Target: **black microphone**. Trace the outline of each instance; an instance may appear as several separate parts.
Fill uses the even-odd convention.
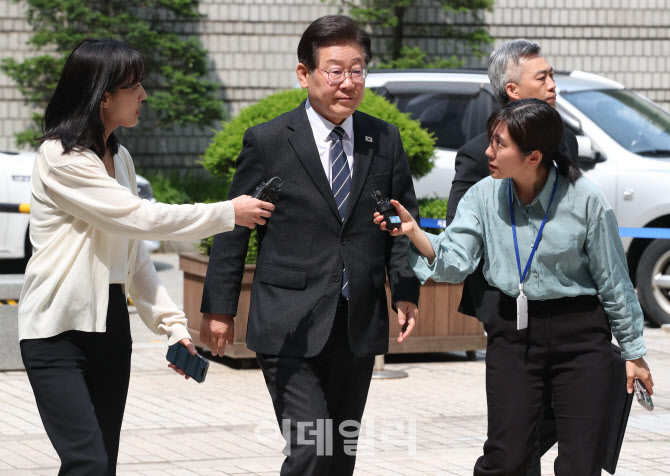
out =
[[[399,229],[402,223],[394,206],[391,204],[389,199],[383,196],[379,190],[372,191],[372,196],[375,203],[375,208],[377,212],[383,215],[387,230]]]
[[[257,187],[252,197],[263,201],[268,202],[275,204],[278,199],[281,188],[284,183],[279,177],[275,176],[266,182],[261,182]]]

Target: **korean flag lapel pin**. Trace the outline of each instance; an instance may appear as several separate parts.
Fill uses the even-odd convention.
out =
[[[367,142],[371,143],[373,142],[373,138],[369,136],[365,136],[366,143]]]

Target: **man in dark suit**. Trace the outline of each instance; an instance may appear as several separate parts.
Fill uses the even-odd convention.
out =
[[[301,86],[308,89],[308,100],[292,111],[247,130],[228,197],[252,194],[258,184],[278,175],[284,182],[271,219],[259,221],[257,267],[252,286],[246,346],[256,351],[286,444],[282,475],[344,476],[353,473],[358,432],[368,392],[375,356],[388,352],[388,316],[385,286],[387,271],[394,303],[403,329],[398,338],[399,343],[413,330],[418,314],[419,283],[407,263],[407,240],[387,234],[373,224],[373,191],[401,200],[415,216],[419,215],[410,172],[397,127],[356,110],[362,100],[367,67],[371,58],[370,37],[348,17],[339,15],[319,18],[306,29],[299,43],[297,73]],[[215,236],[204,287],[202,306],[201,338],[214,354],[222,355],[225,341],[231,342],[250,230],[238,226],[233,232]]]
[[[545,58],[541,55],[540,46],[525,39],[517,39],[505,43],[492,53],[488,62],[488,73],[494,93],[501,106],[519,99],[534,98],[544,100],[555,107],[556,86],[553,80],[553,70]],[[460,200],[470,187],[482,179],[489,176],[488,159],[485,152],[489,145],[489,141],[486,131],[470,140],[458,150],[455,163],[455,174],[449,196],[446,223],[448,227],[454,218]],[[491,317],[496,311],[499,299],[499,290],[489,285],[483,274],[483,258],[476,271],[467,277],[464,283],[463,293],[458,312],[475,317],[486,325]],[[550,395],[546,396],[544,417],[538,427],[538,437],[526,472],[526,476],[540,476],[540,457],[557,442],[555,420]],[[574,134],[566,128],[561,150],[576,163],[578,154],[577,142]],[[478,468],[481,472],[485,468]]]

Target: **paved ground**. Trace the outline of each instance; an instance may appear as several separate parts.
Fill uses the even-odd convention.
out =
[[[259,370],[236,370],[214,362],[210,367],[207,382],[201,385],[182,379],[168,369],[164,357],[166,349],[164,341],[147,331],[135,313],[131,315],[134,336],[133,369],[120,449],[119,475],[276,475],[283,459],[280,452],[283,444],[274,420],[272,405]],[[483,353],[478,353],[477,361],[468,361],[459,354],[439,354],[433,360],[388,364],[386,368],[406,371],[410,378],[394,380],[373,380],[364,419],[356,476],[383,475],[471,475],[474,462],[480,454],[486,433],[486,418]],[[634,402],[618,469],[617,476],[670,475],[670,335],[647,327],[645,334],[649,350],[648,361],[654,373],[656,410],[650,414]],[[42,428],[25,372],[0,372],[0,475],[56,475],[59,462]],[[175,254],[153,255],[156,266],[177,303],[182,303],[181,275]],[[554,447],[542,460],[543,474],[553,474]]]

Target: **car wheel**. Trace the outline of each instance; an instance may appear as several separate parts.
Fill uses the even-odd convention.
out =
[[[644,251],[638,264],[636,276],[640,303],[648,319],[659,325],[670,324],[670,240],[657,239],[653,241]]]

